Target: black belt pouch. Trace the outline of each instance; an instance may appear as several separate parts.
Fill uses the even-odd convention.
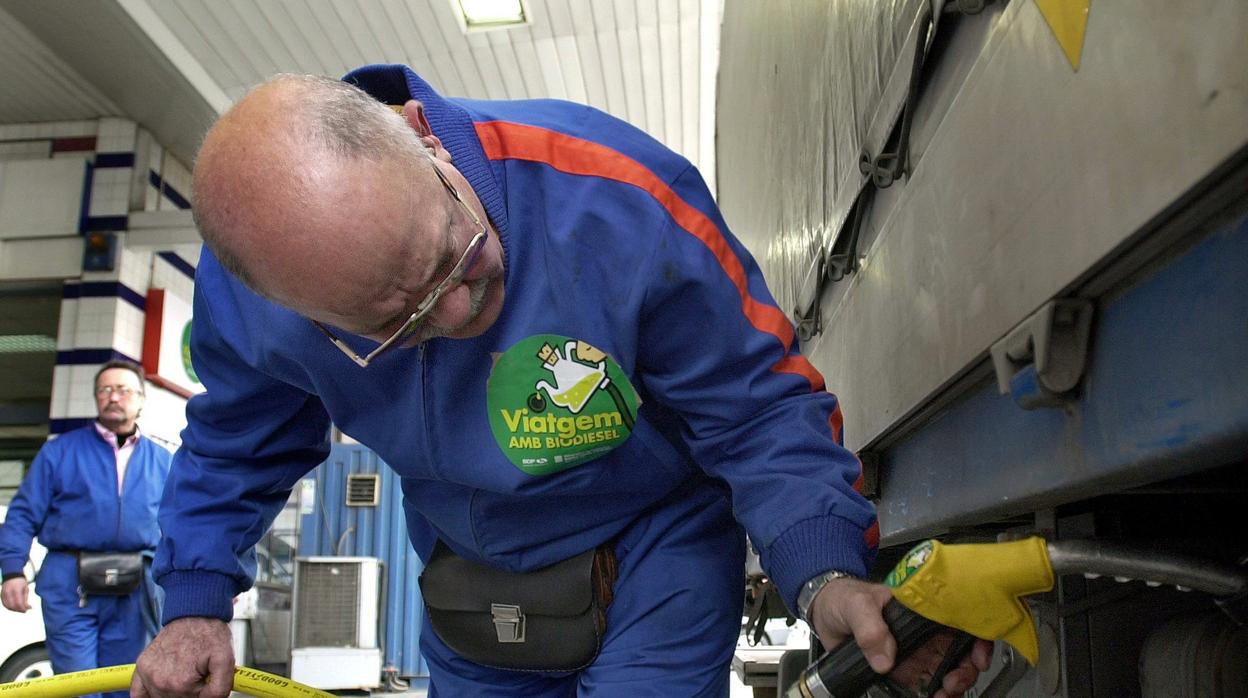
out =
[[[143,582],[144,566],[143,554],[139,552],[128,553],[96,552],[79,551],[78,556],[78,577],[81,593],[87,595],[127,595],[137,590]]]
[[[590,665],[599,653],[606,623],[606,610],[612,599],[612,589],[618,570],[613,551],[606,545],[544,568],[525,573],[512,573],[460,558],[439,541],[420,578],[420,587],[431,625],[444,644],[464,658],[485,666],[510,670],[542,672],[577,671]]]

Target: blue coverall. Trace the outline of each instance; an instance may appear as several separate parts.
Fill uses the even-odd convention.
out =
[[[133,662],[158,630],[157,589],[147,567],[147,578],[139,590],[124,596],[89,596],[80,608],[77,573],[77,551],[153,553],[160,537],[156,513],[171,463],[171,453],[148,438],[140,436],[129,460],[120,494],[114,450],[92,424],[63,434],[42,447],[11,503],[0,533],[0,570],[6,575],[22,572],[35,536],[49,550],[35,580],[35,591],[41,598],[47,645],[54,672],[64,673]],[[108,695],[123,698],[128,690]]]
[[[165,621],[188,615],[230,619],[230,598],[250,584],[255,572],[254,544],[285,502],[291,486],[326,456],[330,421],[377,452],[401,476],[409,531],[415,550],[426,559],[438,539],[458,554],[513,572],[537,569],[606,543],[614,544],[621,566],[601,654],[592,666],[576,675],[528,674],[473,665],[446,649],[427,625],[421,634],[435,695],[723,696],[743,606],[743,524],[791,608],[804,581],[833,568],[863,575],[877,542],[873,507],[860,495],[860,465],[841,445],[841,411],[818,373],[796,349],[793,327],[775,305],[752,258],[727,229],[701,178],[690,163],[629,125],[588,107],[550,100],[495,102],[446,99],[403,66],[372,66],[345,77],[391,106],[420,99],[434,132],[487,211],[506,256],[505,304],[495,324],[474,339],[437,339],[383,356],[364,370],[352,363],[304,317],[262,298],[238,281],[205,248],[197,272],[192,354],[206,392],[188,403],[188,423],[161,511],[163,539],[155,572],[166,592]],[[377,343],[339,331],[356,352],[365,353]]]

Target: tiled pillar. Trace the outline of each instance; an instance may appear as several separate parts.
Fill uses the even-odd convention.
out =
[[[127,119],[107,118],[96,120],[52,123],[0,125],[0,162],[7,186],[1,188],[0,245],[21,245],[26,263],[44,264],[38,268],[5,269],[6,278],[64,280],[49,412],[52,435],[87,424],[94,418],[93,376],[103,362],[117,358],[141,361],[148,289],[158,287],[190,304],[192,298],[194,266],[198,259],[197,244],[169,250],[131,249],[125,244],[132,211],[189,209],[190,172],[155,141],[149,133]],[[148,403],[140,425],[153,437],[173,444],[184,425],[185,397],[148,383]],[[82,272],[82,236],[98,231],[116,234],[118,247],[113,272]]]
[[[127,248],[125,242],[128,214],[133,210],[153,210],[190,207],[182,192],[189,192],[189,172],[166,154],[148,133],[126,119],[100,119],[94,157],[88,168],[84,192],[85,207],[80,232],[106,231],[116,233],[118,250],[113,272],[83,272],[80,280],[68,280],[64,286],[50,414],[50,431],[55,435],[89,423],[96,415],[92,380],[101,363],[117,358],[141,363],[147,290],[155,285],[190,302],[196,250],[147,251]],[[139,423],[146,434],[174,446],[184,425],[185,398],[147,383],[147,404]],[[165,178],[176,180],[183,188],[165,182]]]
[[[132,211],[141,209],[147,211],[184,210],[190,208],[191,172],[154,141],[146,131],[139,129],[139,151],[147,165],[146,172],[134,179],[137,191],[132,191]],[[158,252],[152,255],[149,287],[163,289],[167,297],[172,296],[180,299],[189,305],[193,299],[193,280],[199,253],[198,244]],[[185,425],[185,398],[168,391],[157,389],[149,393],[145,426],[168,436],[170,440],[176,439]]]
[[[115,341],[119,329],[143,325],[146,279],[135,285],[134,270],[141,262],[125,252],[120,239],[115,271],[85,273],[77,280],[67,280],[64,286],[50,412],[50,433],[59,434],[90,422],[96,413],[93,391],[93,377],[101,363],[114,359],[138,360],[141,343],[141,328],[139,342]],[[125,230],[137,126],[126,119],[107,118],[99,120],[93,145],[94,154],[88,160],[83,185],[83,207],[80,213],[79,233],[85,234],[96,231],[116,232]],[[123,271],[128,275],[129,286],[121,280]]]

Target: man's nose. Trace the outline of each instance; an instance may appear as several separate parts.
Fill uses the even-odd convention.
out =
[[[463,282],[469,282],[476,281],[488,275],[490,266],[484,262],[489,242],[487,238],[486,245],[478,253],[476,257],[467,267],[464,272],[462,279]]]
[[[462,280],[453,287],[444,292],[427,317],[427,322],[436,327],[455,327],[469,313],[471,302],[469,285]]]

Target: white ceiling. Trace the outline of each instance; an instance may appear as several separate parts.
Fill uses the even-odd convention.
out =
[[[117,106],[38,39],[35,34],[0,7],[0,123],[18,123],[57,120],[75,120],[122,113]]]
[[[486,99],[554,97],[593,105],[639,126],[694,162],[713,181],[715,88],[722,0],[526,0],[532,23],[516,29],[463,33],[449,0],[25,0],[0,0],[0,124],[126,116],[148,129],[188,165],[203,132],[213,119],[251,86],[278,72],[303,72],[337,76],[368,62],[403,62],[412,66],[444,94]]]

